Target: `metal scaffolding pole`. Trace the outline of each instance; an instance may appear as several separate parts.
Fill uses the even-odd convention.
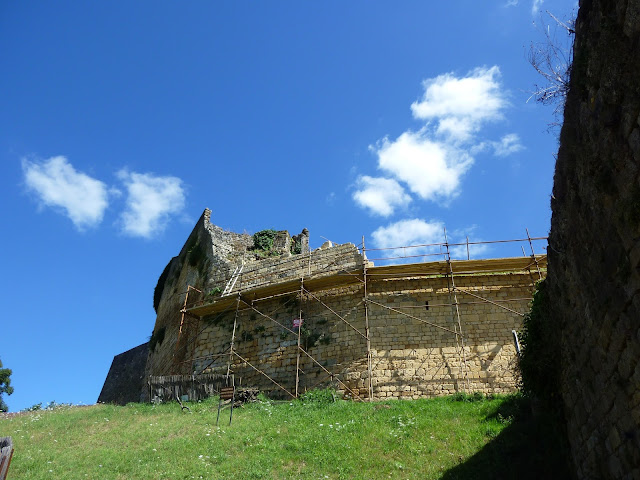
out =
[[[179,328],[178,335],[173,354],[174,362],[180,353],[179,351],[182,347],[184,355],[181,357],[183,360],[179,361],[177,365],[181,365],[182,371],[189,360],[184,360],[187,355],[190,339],[188,334],[192,333],[193,328],[190,328],[190,322],[187,317],[195,318],[196,324],[195,328],[197,337],[197,331],[199,328],[199,318],[188,313],[187,310],[188,301],[191,290],[194,290],[202,295],[202,291],[188,284],[183,305],[180,311],[181,315],[181,319]],[[190,373],[193,373],[193,359],[195,346],[194,346],[191,353],[190,368]],[[176,368],[175,363],[173,368]],[[182,346],[180,342],[182,339]]]
[[[368,391],[369,401],[373,401],[372,365],[371,341],[370,334],[368,308],[367,277],[367,263],[365,243],[365,238],[363,234],[362,239],[362,253],[363,263],[364,297],[365,323],[365,330],[367,353],[368,383]]]
[[[532,254],[532,259],[534,260],[537,270],[539,276],[539,280],[543,279],[541,273],[540,269],[534,250],[532,240],[529,233],[528,228],[526,228],[527,236],[531,250]]]
[[[300,360],[301,334],[302,322],[302,298],[304,290],[304,279],[302,276],[301,281],[299,307],[297,345],[296,369],[295,388],[295,397],[298,398],[299,394],[299,382]]]
[[[271,280],[276,288],[265,288],[269,281],[266,275],[258,275],[257,267],[242,274],[254,273],[262,279],[262,283],[250,282],[246,285],[239,283],[235,302],[232,294],[213,301],[204,295],[202,302],[219,303],[217,308],[191,312],[190,300],[201,291],[189,285],[182,307],[179,332],[175,349],[187,360],[179,363],[185,366],[190,361],[193,367],[200,326],[211,324],[202,321],[203,317],[212,312],[224,311],[230,313],[235,303],[235,313],[230,345],[227,350],[222,344],[218,348],[219,354],[207,355],[211,358],[220,356],[219,368],[224,369],[224,357],[228,355],[227,376],[232,374],[232,366],[238,366],[238,358],[293,397],[298,397],[301,389],[300,375],[310,374],[300,367],[307,362],[300,354],[310,357],[311,362],[337,382],[355,398],[363,400],[358,394],[365,389],[353,391],[337,377],[342,373],[330,372],[302,347],[301,324],[313,316],[303,320],[303,309],[308,316],[315,310],[306,308],[314,300],[366,340],[367,366],[368,378],[367,385],[369,401],[373,400],[373,356],[370,317],[378,306],[455,335],[459,368],[459,378],[464,379],[461,388],[468,392],[471,388],[469,366],[467,361],[465,339],[462,329],[461,315],[466,304],[488,303],[522,317],[515,307],[510,308],[501,303],[523,299],[500,300],[487,298],[469,290],[461,279],[469,275],[508,271],[527,273],[534,279],[533,266],[537,268],[539,277],[542,278],[546,262],[545,256],[536,257],[532,241],[541,239],[530,237],[528,230],[526,239],[490,242],[470,242],[468,237],[464,243],[449,243],[445,229],[445,243],[439,245],[441,254],[446,255],[446,262],[425,262],[411,266],[398,265],[373,267],[367,258],[367,254],[380,249],[366,249],[364,235],[362,239],[362,267],[350,267],[344,270],[331,269],[338,259],[321,269],[314,269],[314,274],[306,278],[295,275],[286,280],[277,279]],[[243,311],[255,312],[297,337],[295,391],[288,391],[268,374],[258,368],[252,357],[243,358],[235,350],[235,338]],[[450,306],[453,329],[447,328],[448,320],[441,326],[400,310],[425,307],[417,306],[394,308],[376,301],[377,296],[385,293],[372,288],[369,281],[426,278],[441,278],[446,275],[450,303],[438,303],[430,306]],[[511,259],[475,260],[470,262],[470,245],[500,243],[528,240],[531,250],[531,260],[515,262]],[[350,312],[346,315],[337,308],[319,292],[359,284],[363,285],[364,321],[364,330],[360,330],[346,318],[352,311],[359,318],[360,302],[352,301]],[[297,328],[278,321],[254,307],[259,302],[290,295],[292,300],[299,295],[300,302],[298,311]],[[467,262],[458,263],[452,260],[450,247],[466,248]],[[474,297],[475,301],[459,303],[458,293],[464,296]],[[310,269],[311,251],[308,258],[302,257],[302,266]],[[288,352],[286,365],[289,369],[293,359]],[[310,376],[306,378],[304,388],[314,381]],[[358,292],[354,290],[348,293],[354,301]],[[325,276],[316,275],[326,270],[331,275]],[[403,258],[411,258],[427,255],[408,255]],[[421,246],[405,246],[404,250]],[[278,263],[284,265],[291,260],[286,260]],[[456,275],[461,286],[456,285]],[[452,264],[456,264],[455,276]],[[351,278],[350,282],[345,282],[344,278]],[[302,298],[307,302],[303,308]],[[188,351],[193,341],[192,352]],[[247,360],[253,360],[256,367]],[[175,362],[178,358],[174,351]]]
[[[469,393],[469,381],[467,367],[465,346],[463,337],[460,317],[459,306],[454,278],[448,241],[446,230],[446,227],[444,230],[446,251],[447,263],[449,271],[449,282],[448,282],[450,294],[453,295],[455,315],[457,319],[457,329],[459,335],[456,335],[456,345],[458,349],[459,357],[461,363],[460,370],[462,373],[465,380],[465,390]],[[454,331],[456,328],[454,324]]]
[[[237,324],[238,313],[240,301],[240,293],[238,293],[236,305],[236,309],[235,314],[231,340],[230,347],[229,357],[227,369],[227,378],[229,377],[231,364],[233,357],[234,353],[234,349],[235,335]]]

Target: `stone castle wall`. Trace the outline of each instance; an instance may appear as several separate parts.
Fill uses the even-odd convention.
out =
[[[210,212],[206,210],[177,257],[171,260],[160,279],[156,290],[157,314],[154,336],[162,341],[151,341],[146,375],[160,375],[227,372],[234,319],[236,323],[231,371],[247,385],[255,386],[272,395],[284,397],[295,393],[296,366],[299,362],[299,391],[331,385],[346,395],[363,398],[370,396],[363,283],[353,279],[362,277],[364,259],[354,244],[327,245],[295,255],[290,254],[291,237],[285,232],[278,232],[279,256],[268,258],[250,257],[250,236],[226,232],[210,223]],[[522,316],[495,305],[500,303],[520,314],[527,311],[532,291],[532,277],[526,272],[506,274],[481,274],[455,275],[463,337],[456,338],[458,323],[447,277],[442,275],[392,278],[368,276],[367,290],[373,396],[377,398],[414,398],[466,391],[497,393],[513,391],[517,386],[515,341],[512,332],[522,327]],[[191,306],[214,303],[227,309],[201,318],[190,314]],[[292,320],[303,318],[301,345],[306,353],[297,354],[298,335]],[[260,295],[254,292],[286,284],[286,289]],[[308,245],[308,232],[303,231],[301,244]],[[243,272],[234,279],[232,274],[244,263]],[[218,292],[233,284],[224,297]],[[466,295],[465,290],[490,301]],[[323,286],[313,293],[313,282]],[[299,289],[302,284],[311,289],[311,293]],[[186,301],[187,313],[181,313]]]
[[[244,263],[243,269],[230,293],[243,289],[287,280],[311,274],[317,276],[362,267],[362,260],[356,247],[352,244],[319,249],[309,252],[307,230],[293,237],[299,244],[301,254],[290,254],[291,238],[286,231],[278,232],[274,243],[278,256],[264,259],[252,251],[253,240],[251,235],[226,231],[210,222],[211,211],[206,209],[178,255],[171,260],[159,279],[154,302],[157,313],[154,334],[162,333],[162,342],[157,343],[150,351],[145,375],[192,374],[190,358],[191,339],[198,333],[192,317],[182,315],[181,311],[186,302],[191,304],[205,300],[208,291],[218,288],[222,291],[233,277],[234,272]]]
[[[268,258],[260,261],[246,264],[238,276],[233,288],[228,291],[229,295],[245,290],[287,281],[333,274],[341,271],[348,272],[362,267],[363,263],[361,254],[352,243],[327,247],[323,247],[303,254],[286,257],[280,257]],[[217,282],[211,282],[208,284],[224,289],[230,279],[230,275]]]
[[[640,81],[640,0],[603,1],[581,1],[576,24],[574,59],[554,180],[551,229],[549,239],[549,267],[548,286],[550,311],[561,335],[561,389],[574,465],[579,478],[640,478],[640,275]]]
[[[141,392],[145,390],[146,384],[146,379],[144,373],[149,350],[148,343],[146,343],[115,356],[112,363],[97,401],[99,403],[112,403],[122,405],[132,402],[139,402],[141,397]]]
[[[368,282],[369,316],[373,374],[372,378],[374,398],[415,398],[453,393],[466,390],[493,393],[510,392],[517,388],[518,378],[515,370],[516,352],[512,331],[522,328],[522,317],[490,303],[458,293],[465,346],[466,372],[461,358],[461,348],[454,333],[457,322],[446,277],[374,281]],[[247,385],[256,386],[275,395],[288,397],[286,392],[253,367],[262,371],[290,393],[294,393],[297,356],[297,335],[282,327],[293,330],[293,319],[303,318],[301,345],[313,359],[301,353],[299,391],[331,385],[348,396],[368,397],[368,376],[363,287],[357,285],[310,294],[293,294],[253,303],[256,310],[241,307],[236,316],[235,305],[224,312],[205,317],[193,352],[195,372],[225,373],[227,369],[234,318],[236,319],[235,350],[239,356],[233,356],[231,370]],[[531,277],[527,274],[488,274],[483,275],[456,276],[457,288],[505,305],[521,314],[527,311],[532,289]]]

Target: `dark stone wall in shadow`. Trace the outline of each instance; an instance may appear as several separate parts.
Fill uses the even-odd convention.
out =
[[[582,0],[578,14],[571,79],[555,172],[548,254],[548,282],[550,311],[561,338],[561,388],[573,461],[579,478],[640,478],[640,80],[640,0]]]
[[[145,343],[125,352],[115,356],[98,399],[98,403],[110,403],[124,405],[128,403],[140,401],[145,381],[145,370],[149,349],[149,344]]]

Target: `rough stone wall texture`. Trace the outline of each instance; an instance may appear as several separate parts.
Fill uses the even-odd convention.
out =
[[[570,89],[567,100],[554,181],[552,204],[552,223],[549,241],[549,299],[562,341],[562,392],[573,459],[579,478],[640,478],[640,109],[640,0],[582,0],[578,13]]]
[[[98,403],[112,403],[122,405],[132,402],[140,402],[141,392],[146,384],[145,369],[149,348],[148,342],[115,356],[98,399]]]
[[[522,317],[475,297],[459,294],[461,321],[465,339],[466,375],[454,332],[456,318],[446,277],[375,281],[369,284],[369,318],[372,358],[373,398],[419,398],[465,391],[466,381],[472,391],[491,393],[511,392],[517,387],[516,354],[512,331],[522,328]],[[297,334],[284,328],[293,329],[293,319],[303,318],[301,345],[313,358],[301,354],[299,391],[331,385],[348,396],[369,397],[363,290],[362,286],[350,286],[312,294],[291,295],[255,302],[255,309],[230,310],[203,318],[202,331],[195,344],[194,365],[196,372],[225,373],[229,359],[228,353],[235,319],[236,327],[234,348],[238,355],[232,358],[232,371],[247,385],[256,386],[272,395],[287,396],[295,391],[295,377],[297,357]],[[468,291],[493,301],[507,301],[508,307],[521,313],[527,312],[532,290],[531,277],[527,274],[456,276],[456,286],[462,291]],[[253,368],[257,368],[273,379],[279,386]],[[408,313],[412,318],[398,312]]]
[[[294,237],[299,243],[301,253],[292,255],[289,251],[292,239],[286,231],[277,232],[274,244],[280,256],[263,259],[252,251],[253,239],[251,235],[226,231],[210,222],[211,211],[206,209],[194,228],[178,256],[171,259],[159,279],[154,296],[154,305],[157,315],[153,333],[163,332],[163,341],[157,343],[149,353],[146,370],[146,375],[191,374],[192,345],[187,341],[196,334],[198,326],[188,315],[183,322],[181,310],[187,300],[189,304],[198,300],[215,287],[224,288],[234,276],[234,272],[244,263],[242,274],[238,276],[233,292],[241,288],[265,284],[274,281],[283,281],[290,277],[299,279],[301,275],[328,273],[347,268],[354,268],[362,263],[355,247],[350,244],[331,249],[308,252],[308,230]],[[188,290],[189,285],[199,290]]]
[[[308,252],[308,231],[293,239],[301,245],[301,254],[290,255],[291,239],[286,232],[278,232],[280,256],[262,259],[246,255],[252,244],[251,236],[226,232],[211,224],[208,209],[200,219],[178,256],[173,258],[161,276],[155,295],[157,314],[154,336],[163,339],[153,344],[148,357],[146,375],[208,373],[226,373],[234,321],[236,325],[232,370],[244,383],[284,398],[295,391],[296,364],[300,366],[299,391],[331,385],[348,396],[367,397],[369,381],[363,285],[355,284],[312,293],[297,291],[295,285],[301,280],[357,271],[362,272],[363,258],[354,244],[329,245]],[[515,370],[516,354],[512,331],[522,328],[521,316],[462,292],[468,291],[522,313],[527,312],[532,290],[532,281],[529,273],[455,275],[465,345],[455,339],[457,320],[447,278],[439,276],[383,280],[370,277],[368,287],[373,396],[377,398],[415,398],[453,393],[466,390],[496,393],[513,391],[519,382]],[[291,280],[294,285],[289,294],[255,300],[251,293],[243,293],[243,301],[254,301],[254,310],[242,301],[236,314],[236,302],[223,303],[228,310],[200,319],[180,313],[183,306],[202,301],[209,302],[218,297],[207,292],[233,285],[227,292],[230,299],[237,292]],[[297,335],[292,323],[296,318],[304,318],[300,343],[308,355],[297,356]],[[243,271],[234,279],[234,273],[244,260]],[[189,284],[199,290],[187,290]]]
[[[350,243],[327,248],[321,248],[305,254],[296,255],[291,257],[278,257],[267,259],[245,266],[233,288],[228,293],[232,293],[284,281],[332,274],[339,270],[349,271],[362,267],[362,257],[355,245]],[[224,282],[216,284],[221,287]]]

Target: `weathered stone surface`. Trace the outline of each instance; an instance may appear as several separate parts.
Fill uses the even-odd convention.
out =
[[[179,254],[170,261],[158,282],[154,299],[157,315],[154,332],[164,329],[164,338],[149,354],[145,375],[191,374],[192,340],[197,332],[197,325],[193,318],[182,316],[181,310],[186,300],[191,303],[213,293],[217,296],[229,286],[229,294],[247,287],[247,278],[256,283],[267,283],[288,274],[284,268],[276,268],[287,258],[300,258],[300,265],[309,268],[308,233],[306,229],[293,239],[299,240],[301,254],[291,255],[292,239],[287,231],[277,231],[274,240],[274,257],[263,259],[260,252],[253,250],[253,236],[224,230],[210,222],[211,211],[206,208]]]
[[[517,358],[512,331],[522,328],[522,319],[519,315],[473,297],[461,299],[459,306],[464,337],[464,352],[453,331],[457,326],[451,305],[453,298],[443,277],[375,281],[368,282],[368,316],[371,342],[373,398],[416,398],[450,394],[467,390],[489,393],[503,393],[515,391],[519,381],[516,365]],[[294,319],[304,318],[301,346],[313,359],[301,353],[299,390],[331,385],[347,396],[368,397],[368,373],[365,331],[364,291],[362,286],[353,286],[300,295],[296,293],[255,303],[255,310],[245,307],[204,318],[201,333],[195,343],[195,372],[225,373],[230,356],[218,354],[229,351],[235,319],[236,327],[234,350],[238,355],[232,359],[231,370],[248,385],[256,386],[274,396],[286,397],[295,391],[295,374],[297,358],[297,335],[290,331]],[[462,292],[467,291],[492,301],[509,300],[509,308],[521,313],[527,312],[532,285],[529,273],[515,274],[457,275],[455,284]]]
[[[252,236],[225,231],[210,223],[210,211],[206,209],[179,254],[170,261],[159,279],[154,298],[157,314],[144,376],[201,373],[226,373],[228,368],[246,385],[254,386],[274,396],[287,396],[295,392],[296,366],[299,362],[299,392],[331,384],[348,397],[366,398],[370,395],[367,353],[364,289],[362,284],[336,287],[310,293],[294,286],[290,293],[264,298],[251,297],[247,290],[272,284],[313,278],[362,272],[366,261],[355,245],[327,243],[312,252],[308,247],[309,231],[290,238],[286,230],[274,233],[274,247],[279,255],[266,257],[254,251]],[[532,278],[529,272],[516,273],[456,275],[463,338],[457,337],[458,325],[449,281],[446,276],[388,278],[383,280],[370,276],[367,285],[368,322],[370,343],[372,395],[376,398],[417,398],[466,391],[490,393],[512,392],[520,382],[516,367],[517,358],[512,331],[522,328],[522,314],[527,311],[532,289]],[[244,291],[242,302],[230,302],[228,310],[203,318],[194,317],[182,311],[196,302],[212,303],[221,293],[231,300]],[[300,340],[303,351],[298,355],[298,336],[292,322],[303,318]],[[497,306],[497,302],[508,302],[509,311]],[[485,298],[490,302],[478,301],[478,296]],[[232,340],[234,354],[229,355]]]
[[[574,464],[580,478],[637,478],[640,441],[639,407],[634,397],[640,389],[635,370],[640,360],[637,333],[640,316],[636,294],[640,289],[640,269],[638,243],[640,235],[640,144],[637,121],[640,110],[640,25],[639,20],[640,0],[590,0],[581,2],[577,22],[570,90],[567,99],[554,182],[552,205],[553,216],[549,242],[549,298],[562,340],[562,391]]]
[[[146,383],[145,370],[147,358],[150,344],[146,343],[125,352],[115,356],[98,399],[98,403],[112,403],[122,405],[132,402],[139,402]]]

